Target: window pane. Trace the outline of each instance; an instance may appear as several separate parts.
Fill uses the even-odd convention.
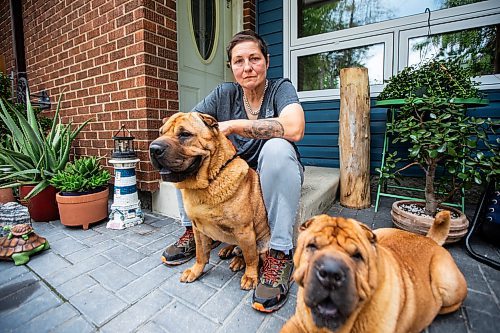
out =
[[[339,76],[341,68],[354,67],[368,67],[369,79],[371,85],[383,83],[384,61],[384,43],[360,47],[334,51],[324,52],[316,54],[298,57],[298,90],[303,91],[332,89],[336,89],[340,88]]]
[[[407,16],[424,13],[427,7],[432,11],[464,5],[479,2],[485,0],[408,0],[404,1],[400,0],[339,0],[298,0],[298,38],[303,37],[350,28]]]
[[[210,57],[214,45],[215,37],[215,27],[216,22],[215,1],[207,1],[191,0],[192,22],[194,35],[199,52],[203,59],[206,60]]]
[[[489,26],[449,33],[413,38],[409,40],[408,65],[414,65],[437,56],[444,58],[453,57],[457,57],[461,58],[463,63],[468,65],[472,70],[474,76],[493,74],[500,73],[500,53],[498,36],[500,32],[500,25],[495,26]]]

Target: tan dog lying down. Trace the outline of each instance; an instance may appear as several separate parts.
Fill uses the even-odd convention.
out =
[[[181,277],[181,282],[192,282],[200,276],[209,258],[212,240],[217,240],[240,246],[243,255],[244,264],[239,256],[229,266],[234,270],[241,269],[246,263],[246,269],[241,281],[241,289],[255,288],[257,284],[259,256],[267,251],[270,233],[258,175],[244,160],[236,156],[236,150],[230,141],[218,129],[218,122],[211,116],[194,112],[178,113],[170,117],[160,129],[160,137],[150,144],[151,162],[159,170],[163,180],[175,183],[176,188],[181,189],[186,213],[192,221],[196,247],[196,263],[190,268],[185,270]],[[224,251],[224,256],[234,248]]]
[[[452,312],[459,308],[467,294],[466,281],[448,251],[441,246],[449,232],[450,214],[447,210],[436,215],[434,224],[426,237],[393,228],[385,228],[372,231],[366,226],[352,219],[337,218],[324,215],[317,216],[309,220],[302,226],[294,259],[296,269],[294,277],[299,286],[296,313],[285,325],[281,332],[290,333],[302,332],[401,333],[420,332],[430,325],[436,315]]]

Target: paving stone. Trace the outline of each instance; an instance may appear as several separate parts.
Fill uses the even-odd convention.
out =
[[[75,295],[84,289],[89,288],[97,284],[97,282],[86,274],[84,274],[71,279],[58,287],[57,290],[61,295],[68,299]]]
[[[234,310],[244,297],[251,297],[252,291],[245,291],[240,289],[240,278],[235,277],[221,289],[203,305],[200,311],[209,317],[214,318],[220,323],[224,322],[231,312]]]
[[[467,315],[470,327],[470,331],[476,333],[498,333],[500,330],[500,315],[496,316],[480,311],[480,307],[479,309],[467,309]]]
[[[161,259],[161,255],[162,251],[161,250],[157,252],[150,255],[130,266],[126,269],[139,276],[143,275],[151,271],[157,267],[161,265],[164,269],[164,271],[169,271],[168,267],[162,264]],[[165,273],[168,274],[168,272]]]
[[[126,308],[127,304],[122,300],[98,284],[88,289],[85,289],[81,292],[70,299],[71,304],[77,308],[84,315],[91,320],[91,322],[100,327],[106,322]]]
[[[202,332],[215,332],[219,325],[211,321],[194,310],[179,302],[172,303],[165,309],[158,313],[158,315],[153,318],[153,321],[170,333]]]
[[[466,277],[467,285],[468,289],[476,291],[485,293],[489,293],[489,289],[487,285],[484,280],[484,277],[478,265],[475,261],[457,259],[456,263],[459,268]]]
[[[40,233],[49,233],[53,232],[58,229],[56,228],[52,225],[50,223],[42,222],[38,222],[32,221],[32,225],[35,232]]]
[[[144,235],[150,234],[158,230],[156,228],[152,226],[147,223],[141,223],[143,224],[139,224],[129,229],[134,233]]]
[[[54,229],[47,233],[38,233],[37,231],[37,234],[45,238],[49,241],[49,244],[52,244],[52,242],[55,242],[68,236],[68,235],[61,230],[59,229],[54,228]]]
[[[129,233],[123,236],[118,237],[114,239],[118,242],[122,243],[129,246],[135,248],[151,243],[165,236],[164,234],[156,230],[149,233]]]
[[[0,322],[2,322],[2,330],[8,331],[13,330],[26,323],[31,319],[40,315],[62,304],[62,301],[58,298],[47,288],[42,284],[37,290],[36,296],[28,301],[23,302],[16,307],[16,308],[6,312],[0,312]],[[15,316],[15,320],[10,320]]]
[[[157,324],[153,322],[149,322],[144,325],[138,328],[137,332],[144,333],[169,333],[162,328],[162,327]]]
[[[451,332],[456,333],[466,333],[468,332],[467,328],[466,323],[463,316],[460,310],[453,313],[444,315],[440,315],[436,317],[430,327],[427,328],[429,333],[447,333]]]
[[[112,235],[99,233],[96,232],[96,234],[90,237],[85,239],[84,243],[91,247],[95,245],[99,244],[112,239]]]
[[[105,264],[109,262],[109,259],[99,255],[87,259],[76,263],[61,270],[56,272],[49,276],[45,278],[52,286],[56,287],[70,280]]]
[[[74,252],[76,252],[83,249],[87,249],[89,248],[85,246],[71,237],[67,236],[56,241],[50,242],[51,249],[55,252],[63,256],[66,256]]]
[[[49,276],[50,275],[71,265],[68,261],[64,259],[50,250],[45,250],[30,259],[30,260],[26,265],[28,266],[38,274],[43,277]]]
[[[260,333],[276,333],[280,332],[281,328],[282,328],[286,321],[274,316],[268,316],[267,320],[265,320],[257,332]]]
[[[82,227],[67,227],[65,230],[66,233],[72,237],[78,240],[84,240],[98,235],[100,234],[96,231],[92,229],[85,230],[84,231]]]
[[[180,283],[178,275],[174,275],[162,284],[161,289],[167,293],[183,300],[191,304],[197,308],[204,304],[207,300],[217,292],[217,290],[205,284],[198,280],[192,283]]]
[[[118,332],[122,333],[135,331],[136,328],[144,323],[172,301],[170,297],[160,290],[156,290],[118,315],[102,327],[100,331],[113,333]]]
[[[11,280],[15,279],[19,276],[23,274],[25,274],[29,272],[27,268],[23,265],[15,266],[13,262],[2,262],[2,264],[0,267],[0,286],[1,286],[7,283]]]
[[[22,304],[31,300],[44,293],[40,288],[42,285],[39,279],[33,273],[29,272],[18,277],[19,278],[2,285],[0,288],[0,315],[13,309],[14,309]]]
[[[96,332],[96,329],[94,325],[90,323],[82,317],[74,317],[65,323],[57,327],[50,332],[54,333],[89,333]]]
[[[215,266],[214,268],[210,269],[205,268],[205,272],[202,277],[203,279],[203,283],[213,285],[218,288],[222,287],[225,284],[233,277],[236,273],[232,271],[227,267],[221,266]],[[241,275],[239,278],[241,279],[242,273],[240,273]]]
[[[143,259],[146,256],[123,245],[118,245],[102,253],[111,260],[119,264],[124,267],[127,267]]]
[[[248,332],[256,332],[263,322],[267,315],[263,313],[256,311],[250,307],[245,305],[246,304],[241,304],[239,308],[237,308],[233,315],[223,326],[218,332],[239,332],[243,333]]]
[[[494,299],[490,294],[486,294],[474,291],[469,289],[467,296],[463,304],[468,310],[470,308],[475,309],[479,309],[484,312],[491,314],[498,314],[500,318],[500,313],[497,305]]]
[[[150,272],[144,275],[139,276],[138,278],[119,290],[118,294],[130,304],[134,303],[136,301],[140,298],[149,293],[154,289],[159,288],[167,278],[173,274],[173,272],[164,270],[163,267],[158,267]]]
[[[58,326],[79,315],[77,311],[68,303],[64,303],[59,306],[52,308],[26,323],[22,324],[22,330],[26,332],[49,332],[53,328]]]
[[[178,240],[179,236],[168,235],[160,238],[150,243],[140,247],[137,250],[142,253],[146,255],[150,255],[158,251],[163,251],[169,245],[173,243]]]
[[[77,263],[78,262],[102,253],[118,245],[118,243],[111,239],[105,241],[89,247],[84,248],[79,251],[66,256],[66,259],[73,263]]]
[[[96,269],[92,271],[89,275],[109,289],[116,291],[133,281],[137,278],[137,276],[114,262],[111,262],[107,264]]]

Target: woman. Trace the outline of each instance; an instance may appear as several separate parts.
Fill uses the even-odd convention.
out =
[[[271,312],[280,308],[287,299],[291,275],[293,271],[292,250],[293,227],[299,203],[303,174],[303,170],[297,149],[293,143],[302,139],[305,125],[304,114],[294,87],[288,79],[270,80],[266,78],[269,65],[269,56],[266,44],[261,37],[251,31],[244,31],[234,35],[227,48],[228,62],[237,83],[222,83],[192,110],[208,114],[218,119],[220,130],[232,141],[241,157],[246,160],[251,167],[257,170],[267,211],[271,234],[269,254],[259,274],[259,282],[254,292],[253,308],[265,312]],[[178,193],[182,224],[186,227],[186,231],[177,242],[167,247],[163,254],[162,261],[168,265],[176,265],[186,262],[195,256],[195,244],[191,224],[184,211],[180,191]]]

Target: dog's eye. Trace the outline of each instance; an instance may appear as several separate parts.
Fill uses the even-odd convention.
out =
[[[317,248],[316,244],[312,243],[309,243],[306,247],[306,249],[312,252],[316,251],[317,249]]]
[[[351,256],[354,259],[358,261],[362,261],[363,259],[363,257],[359,251],[354,252]]]
[[[183,138],[185,139],[191,137],[193,134],[189,132],[185,131],[181,132],[178,135],[179,138]]]

